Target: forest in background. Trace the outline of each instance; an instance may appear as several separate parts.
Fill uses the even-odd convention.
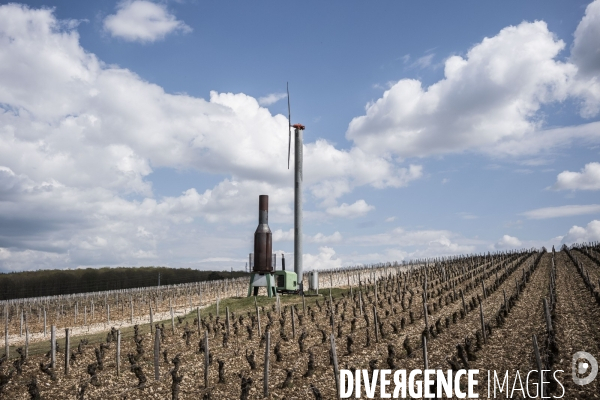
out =
[[[140,287],[157,286],[160,273],[160,285],[167,285],[232,278],[248,275],[241,271],[207,271],[190,269],[161,267],[122,267],[112,268],[106,267],[104,268],[92,268],[69,270],[44,270],[6,273],[0,273],[0,300],[91,292],[136,288]]]

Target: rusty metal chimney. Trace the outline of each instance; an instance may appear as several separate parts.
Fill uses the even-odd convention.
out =
[[[268,195],[259,195],[259,224],[255,232],[254,243],[254,264],[253,271],[256,273],[269,273],[273,271],[272,258],[272,234],[268,224]]]

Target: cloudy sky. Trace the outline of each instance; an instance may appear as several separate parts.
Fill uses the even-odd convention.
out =
[[[105,0],[90,2],[50,0],[0,4],[0,271],[107,266],[160,265],[206,269],[242,269],[252,246],[260,193],[270,195],[270,223],[277,253],[293,251],[293,172],[287,169],[287,122],[286,81],[291,85],[292,123],[304,123],[304,192],[305,268],[318,268],[600,240],[600,1],[465,1],[342,2],[302,1],[294,2]]]

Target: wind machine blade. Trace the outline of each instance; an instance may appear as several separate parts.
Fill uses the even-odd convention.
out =
[[[290,106],[289,87],[289,83],[290,82],[286,83],[287,92],[288,108],[288,124],[289,130],[288,151],[288,169],[290,168],[290,164],[291,146],[291,110]]]

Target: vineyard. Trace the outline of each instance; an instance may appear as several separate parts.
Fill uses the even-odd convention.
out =
[[[600,245],[565,246],[559,251],[536,250],[465,256],[402,264],[390,264],[320,272],[320,296],[245,297],[248,283],[245,279],[21,300],[3,301],[6,353],[0,360],[0,398],[21,399],[284,399],[338,399],[336,383],[339,369],[357,370],[400,369],[480,369],[479,388],[488,387],[486,370],[509,371],[511,387],[516,370],[524,376],[531,370],[530,382],[546,381],[544,397],[564,395],[565,399],[597,399],[600,392],[600,378],[585,386],[575,385],[571,376],[572,355],[581,350],[600,356]],[[556,376],[540,370],[564,370]],[[525,398],[520,391],[512,398]],[[508,398],[505,392],[495,398]]]

